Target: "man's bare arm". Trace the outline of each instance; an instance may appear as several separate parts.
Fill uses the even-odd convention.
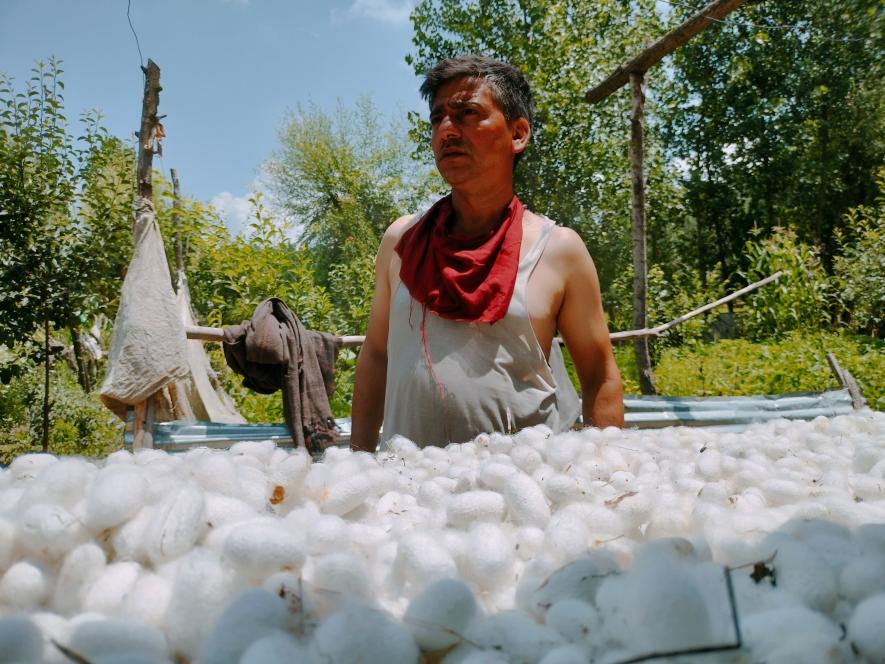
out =
[[[357,359],[352,411],[351,449],[371,452],[375,451],[383,416],[387,367],[387,348],[391,291],[391,268],[395,255],[394,248],[399,239],[405,224],[412,217],[403,217],[392,224],[385,233],[376,256],[375,277],[375,289],[365,339]]]
[[[557,326],[571,357],[578,375],[582,390],[583,416],[585,425],[598,427],[613,426],[623,427],[624,420],[623,389],[619,370],[615,361],[602,305],[599,281],[595,266],[583,242],[575,232],[569,229],[557,229],[555,249],[557,268],[564,271],[565,281],[563,299],[557,320]]]

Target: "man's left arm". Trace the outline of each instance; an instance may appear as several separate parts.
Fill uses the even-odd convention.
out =
[[[557,265],[564,277],[563,297],[557,320],[558,330],[566,345],[576,370],[582,389],[583,419],[585,426],[624,426],[623,388],[619,370],[615,361],[602,303],[599,281],[595,266],[583,242],[575,232],[569,229],[558,228],[557,249]]]

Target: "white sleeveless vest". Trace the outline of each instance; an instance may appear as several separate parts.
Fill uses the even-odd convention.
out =
[[[526,306],[527,283],[548,241],[554,223],[546,218],[537,242],[520,258],[514,292],[505,316],[494,324],[454,321],[440,317],[414,300],[400,281],[394,289],[390,311],[388,345],[388,361],[384,416],[380,449],[385,449],[387,441],[397,434],[407,437],[420,446],[437,445],[467,441],[484,432],[510,433],[532,425],[545,424],[557,432],[572,428],[580,412],[579,398],[567,374],[559,344],[554,341],[547,361],[533,330]],[[422,317],[426,331],[422,336]]]

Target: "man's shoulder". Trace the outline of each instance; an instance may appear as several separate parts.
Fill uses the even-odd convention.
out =
[[[402,236],[417,220],[417,215],[413,213],[401,216],[392,222],[385,231],[383,241],[387,242],[392,241],[396,243]]]
[[[558,224],[547,217],[527,210],[524,218],[529,227],[535,227],[539,228],[548,223],[553,223],[545,253],[552,257],[563,258],[574,258],[587,252],[586,246],[580,236],[572,229]]]

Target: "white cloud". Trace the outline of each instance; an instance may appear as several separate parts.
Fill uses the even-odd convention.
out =
[[[211,199],[210,203],[220,215],[225,224],[232,234],[238,234],[243,232],[247,227],[250,216],[252,210],[252,206],[248,200],[253,194],[247,194],[244,196],[236,196],[229,192],[225,191],[219,193]]]
[[[347,12],[351,16],[368,18],[382,22],[393,24],[403,24],[408,22],[410,14],[416,3],[416,0],[354,0]]]

